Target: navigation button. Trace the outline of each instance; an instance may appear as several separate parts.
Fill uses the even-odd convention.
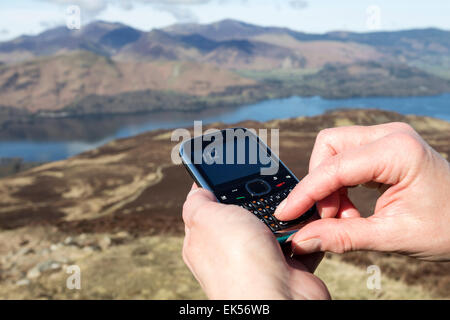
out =
[[[265,181],[261,179],[254,179],[256,180],[249,181],[245,186],[245,187],[249,193],[253,196],[260,196],[268,193],[271,189],[270,185]]]

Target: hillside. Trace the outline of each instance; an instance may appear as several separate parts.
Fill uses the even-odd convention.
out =
[[[259,70],[234,72],[208,63],[181,61],[118,61],[86,51],[76,51],[69,53],[41,58],[17,64],[0,66],[0,100],[3,105],[0,112],[0,125],[9,120],[24,118],[31,113],[45,117],[58,111],[58,115],[117,114],[169,110],[180,111],[240,105],[273,98],[294,96],[321,96],[327,98],[342,98],[368,96],[404,96],[431,95],[450,91],[450,80],[445,80],[416,68],[401,64],[370,62],[328,64],[317,71],[310,72],[306,69],[302,71],[277,72],[277,68],[269,72]],[[21,108],[20,112],[10,111]]]
[[[166,92],[170,91],[197,96],[203,96],[222,91],[231,86],[241,86],[254,85],[255,81],[241,77],[226,70],[211,65],[192,62],[118,62],[105,57],[86,51],[76,51],[72,53],[43,58],[9,66],[0,66],[0,100],[3,104],[16,107],[34,112],[40,110],[58,110],[75,101],[90,95],[110,96],[128,92],[147,90]]]
[[[158,130],[130,138],[119,140],[67,160],[47,164],[0,180],[0,298],[202,298],[203,294],[181,261],[181,240],[184,230],[181,220],[181,207],[192,181],[181,166],[170,164],[170,153],[176,143],[170,141],[171,131]],[[450,298],[450,265],[421,262],[400,256],[370,253],[351,253],[344,255],[329,255],[317,272],[326,279],[335,298]],[[318,130],[328,127],[356,124],[366,125],[396,121],[405,121],[413,125],[429,143],[448,159],[450,155],[450,123],[440,120],[373,110],[342,110],[315,117],[271,121],[267,123],[245,122],[235,125],[256,128],[280,128],[280,157],[300,177],[306,173],[310,153]],[[66,290],[62,284],[65,278],[64,267],[70,264],[80,264],[85,278],[83,290],[76,292]],[[383,291],[371,292],[365,288],[366,266],[377,263],[382,269]],[[369,214],[375,203],[374,192],[356,187],[350,195],[365,215]]]
[[[10,108],[19,108],[46,116],[55,111],[64,116],[88,114],[132,113],[160,110],[167,100],[169,109],[199,109],[243,104],[273,98],[296,95],[305,96],[317,95],[328,98],[340,98],[374,96],[403,96],[432,95],[450,91],[450,31],[429,29],[366,33],[332,32],[321,34],[309,34],[284,28],[263,27],[232,20],[225,20],[205,25],[191,24],[173,26],[159,30],[141,31],[122,24],[102,21],[93,22],[78,30],[69,30],[63,27],[51,29],[35,36],[24,36],[0,44],[0,105]],[[7,121],[0,113],[0,123]]]

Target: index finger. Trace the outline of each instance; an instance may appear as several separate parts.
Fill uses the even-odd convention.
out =
[[[388,136],[372,143],[353,149],[342,152],[322,162],[323,163],[310,172],[292,191],[287,198],[280,204],[275,213],[276,217],[281,220],[291,220],[296,218],[305,212],[317,202],[325,198],[342,187],[351,186],[373,181],[394,185],[403,180],[410,166],[406,162],[411,159],[407,153],[402,151],[406,141],[412,137],[406,134],[397,134]]]
[[[400,122],[394,122],[390,123],[370,126],[350,126],[325,129],[319,132],[311,155],[309,167],[310,171],[319,166],[321,162],[343,151],[361,146],[375,141],[395,132],[413,132],[414,130],[410,125]]]

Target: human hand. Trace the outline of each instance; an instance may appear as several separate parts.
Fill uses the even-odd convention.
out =
[[[310,162],[310,172],[296,187],[278,208],[275,214],[280,220],[289,220],[298,217],[316,202],[322,219],[310,223],[297,232],[292,241],[293,249],[296,253],[301,254],[322,251],[330,251],[338,253],[355,250],[371,250],[401,253],[426,260],[445,261],[450,259],[450,170],[449,163],[426,143],[409,125],[401,122],[367,127],[354,126],[324,130],[318,135]],[[358,211],[347,196],[347,187],[365,183],[376,184],[383,193],[377,202],[373,217],[361,218]]]
[[[286,257],[271,231],[253,215],[243,208],[233,205],[226,205],[218,203],[212,193],[204,189],[197,188],[195,184],[188,196],[183,208],[183,216],[186,232],[183,249],[183,259],[210,299],[329,299],[329,293],[323,282],[312,274],[322,257],[321,253],[305,256],[300,260]]]

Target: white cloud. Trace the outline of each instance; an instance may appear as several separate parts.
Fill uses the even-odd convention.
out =
[[[293,9],[302,10],[308,7],[308,2],[303,0],[290,0],[289,3],[289,4]]]
[[[80,7],[82,11],[82,15],[84,16],[86,20],[91,20],[95,18],[99,14],[103,11],[107,9],[108,5],[109,5],[117,1],[105,0],[41,0],[43,1],[55,4],[62,6],[76,5]]]
[[[46,2],[56,4],[61,6],[76,5],[80,7],[82,15],[82,19],[85,21],[90,21],[96,18],[101,13],[112,6],[119,7],[125,10],[129,10],[133,9],[135,5],[149,5],[160,11],[165,11],[171,14],[177,21],[182,22],[197,21],[197,18],[189,8],[189,6],[206,4],[211,2],[214,0],[41,0]]]

